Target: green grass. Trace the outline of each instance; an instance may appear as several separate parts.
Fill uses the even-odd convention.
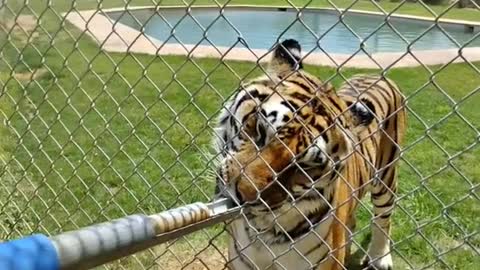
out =
[[[68,24],[62,27],[52,8],[58,13],[69,10],[70,4],[56,0],[48,10],[43,0],[31,2],[33,11],[42,18],[42,27],[35,30],[40,35],[32,42],[25,42],[26,38],[20,31],[12,34],[8,43],[1,43],[6,34],[0,29],[0,88],[5,87],[0,97],[0,238],[9,238],[33,232],[54,233],[137,212],[152,213],[193,201],[207,201],[213,190],[213,182],[208,173],[212,121],[223,101],[235,90],[240,78],[260,74],[252,63],[230,61],[222,64],[218,59],[188,59],[184,57],[157,57],[146,55],[118,54],[100,52],[97,45]],[[400,269],[407,268],[409,261],[415,268],[431,264],[434,269],[478,269],[479,257],[473,249],[480,249],[478,230],[480,168],[476,166],[480,156],[479,146],[469,146],[478,143],[480,123],[480,94],[478,90],[480,83],[480,63],[469,64],[452,64],[447,67],[405,68],[390,70],[387,75],[398,83],[407,97],[410,110],[406,145],[400,172],[400,206],[394,218],[395,260]],[[323,79],[332,79],[337,86],[341,81],[340,74],[347,77],[360,72],[380,72],[376,70],[341,69],[307,66],[308,70]],[[10,76],[12,67],[17,74],[36,69],[47,71],[35,81],[15,80]],[[478,20],[478,10],[451,10],[445,17]],[[358,241],[365,239],[369,216],[367,210],[361,208]],[[418,5],[405,3],[399,11],[417,15],[427,15]],[[372,10],[372,4],[361,0],[351,8]],[[193,237],[199,247],[208,245],[203,235]],[[385,9],[392,10],[396,3],[380,2]],[[78,9],[94,8],[91,4],[79,2]],[[278,1],[255,1],[259,4],[284,4]],[[128,260],[121,262],[135,268],[139,262]],[[116,6],[123,1],[109,1],[104,7]],[[346,1],[334,1],[340,7],[348,6]],[[132,1],[131,4],[149,4],[151,1]],[[218,245],[224,246],[223,237],[217,237]],[[140,260],[152,263],[148,255]],[[326,2],[318,1],[315,6],[324,6]],[[254,1],[233,1],[232,3],[250,3]],[[445,7],[431,7],[438,12]],[[208,231],[213,236],[220,229]]]
[[[458,9],[447,5],[437,5],[433,6],[421,5],[417,3],[411,3],[403,1],[379,1],[375,4],[373,1],[359,0],[337,0],[333,1],[323,0],[293,0],[289,1],[275,0],[233,0],[229,1],[223,0],[218,1],[208,0],[189,0],[185,1],[179,0],[107,0],[103,1],[99,4],[92,0],[78,1],[69,0],[57,1],[38,0],[30,2],[29,7],[39,15],[46,10],[55,10],[57,13],[70,11],[74,9],[94,9],[98,7],[104,8],[119,7],[123,7],[127,5],[132,6],[152,6],[157,5],[161,6],[174,5],[186,6],[187,5],[232,5],[239,4],[262,5],[280,6],[313,7],[344,8],[383,12],[393,12],[396,14],[406,14],[419,16],[434,17],[440,16],[440,18],[480,21],[480,10],[471,8]],[[17,3],[15,9],[22,9],[22,3]]]

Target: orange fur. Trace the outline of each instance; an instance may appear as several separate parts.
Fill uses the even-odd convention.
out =
[[[394,83],[384,77],[363,75],[352,78],[336,92],[331,87],[303,70],[292,70],[291,58],[277,58],[271,63],[277,70],[272,79],[261,77],[245,85],[221,117],[223,137],[232,141],[222,172],[223,181],[240,200],[251,202],[252,207],[265,207],[249,217],[248,224],[239,221],[232,234],[242,238],[244,246],[254,245],[251,249],[239,250],[234,244],[231,253],[241,258],[243,252],[262,265],[269,265],[265,261],[272,253],[263,251],[264,247],[248,242],[263,237],[273,247],[277,246],[280,251],[284,245],[296,245],[290,242],[292,238],[300,239],[315,230],[323,236],[319,244],[310,242],[298,248],[318,259],[316,269],[327,270],[344,269],[350,253],[349,249],[358,201],[363,198],[366,192],[370,190],[375,215],[372,228],[372,243],[365,261],[380,270],[390,269],[392,265],[389,246],[390,219],[393,209],[397,184],[395,164],[406,128],[406,116],[403,97]],[[284,207],[301,205],[302,216],[292,212],[288,218],[282,218],[281,214],[290,213]],[[257,226],[261,234],[251,236],[249,226]],[[236,270],[248,264],[248,260],[244,258]],[[285,259],[284,263],[296,268],[295,262]],[[286,57],[285,51],[277,51],[277,56]],[[273,213],[265,212],[273,207],[279,211]],[[331,217],[333,212],[332,223],[322,222]],[[296,45],[290,41],[294,50],[299,50]],[[330,252],[324,253],[326,244]],[[280,257],[288,257],[279,251]],[[240,118],[244,123],[237,124]]]

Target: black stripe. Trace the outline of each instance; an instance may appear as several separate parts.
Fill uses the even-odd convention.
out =
[[[222,135],[223,143],[223,144],[227,144],[226,143],[228,139],[227,136],[227,132],[223,132],[223,137]]]
[[[375,215],[375,218],[387,219],[390,218],[391,214],[392,216],[393,210],[393,209],[391,210],[386,212],[379,215]],[[384,227],[389,227],[390,225],[390,221],[389,223]]]
[[[299,105],[295,104],[294,102],[288,101],[288,102],[284,100],[282,102],[281,100],[281,105],[282,105],[290,109],[291,110],[293,110],[293,112],[297,112],[299,108]]]
[[[391,151],[389,156],[388,157],[387,161],[381,160],[381,168],[386,167],[386,164],[389,163],[395,159],[397,153],[396,149],[395,149]],[[380,177],[383,181],[387,170],[392,169],[392,165],[390,165],[390,166],[381,172],[381,173]]]
[[[233,111],[232,108],[235,104],[235,102],[240,94],[241,94],[243,90],[241,89],[237,89],[237,92],[231,99],[232,102],[228,108],[224,108],[226,109],[228,114],[231,116]]]
[[[227,119],[231,116],[228,116],[228,115],[220,119],[220,125],[222,125],[227,124],[225,123],[229,120]]]
[[[312,108],[313,106],[313,111],[315,115],[324,116],[328,116],[328,115],[324,106],[324,104],[318,104],[318,103],[317,99],[313,99],[311,103]]]
[[[395,200],[395,196],[393,196],[394,195],[390,193],[389,195],[391,196],[385,203],[379,205],[375,204],[375,199],[373,202],[374,206],[377,207],[381,208],[389,206],[392,206],[394,204]]]
[[[317,266],[319,265],[317,264],[320,264],[323,260],[327,259],[326,258],[330,253],[330,248],[329,251],[328,251],[318,260],[312,265]]]
[[[384,79],[380,80],[376,83],[373,85],[382,91],[388,96],[388,100],[395,99],[396,94],[391,91],[395,88],[394,87],[390,85],[390,83],[386,80],[382,80]],[[382,82],[386,83],[389,87],[388,89],[378,84]]]
[[[322,241],[320,241],[320,243],[309,250],[302,255],[306,257],[308,256],[313,252],[318,249],[324,245]],[[323,256],[324,259],[325,255],[325,253]],[[326,253],[328,253],[327,251]]]
[[[258,144],[257,146],[261,147],[265,145],[266,144],[267,136],[265,128],[260,126],[261,125],[257,125],[257,131],[259,134],[259,139],[257,143]]]
[[[295,92],[295,93],[290,94],[290,96],[301,101],[305,103],[308,103],[311,99],[312,101],[312,97],[299,92]]]
[[[297,238],[309,232],[313,228],[320,224],[317,224],[322,221],[325,217],[327,213],[331,210],[331,206],[334,198],[334,196],[329,196],[327,202],[329,203],[325,205],[324,200],[325,196],[322,193],[323,197],[318,197],[321,201],[321,207],[315,211],[310,213],[306,216],[310,222],[308,222],[304,219],[299,222],[294,228],[286,232],[278,232],[278,236],[282,236],[283,242],[287,242],[291,239],[295,240]],[[312,224],[312,226],[309,225]]]
[[[308,218],[310,222],[308,222],[304,220],[291,230],[286,232],[289,235],[284,238],[289,239],[288,236],[292,239],[296,239],[301,236],[306,234],[307,233],[313,228],[317,226],[320,221],[324,218],[326,214],[330,211],[330,207],[327,205],[325,205],[321,207],[321,208],[314,212],[307,215],[307,219]],[[312,224],[312,226],[309,225]]]
[[[237,152],[239,150],[235,145],[233,142],[233,138],[230,142],[228,149],[232,150],[233,152]]]
[[[233,110],[230,111],[233,112],[234,112],[238,110],[238,109],[244,102],[253,98],[257,95],[258,95],[258,90],[255,89],[250,91],[242,90],[246,92],[237,102],[236,105]]]
[[[261,103],[262,102],[270,95],[266,94],[260,94],[258,90],[256,89],[250,90],[248,91],[244,89],[243,91],[246,91],[245,95],[239,100],[238,101],[233,111],[237,111],[240,106],[246,101],[254,99],[258,99]]]
[[[353,87],[349,86],[345,86],[345,88],[342,88],[340,92],[341,93],[347,96],[354,97],[358,97],[359,93],[359,92],[354,89]]]
[[[230,117],[230,125],[232,126],[233,130],[233,134],[231,135],[236,136],[237,136],[239,131],[239,127],[238,127],[235,119],[233,118],[235,117]]]
[[[270,79],[263,79],[261,80],[257,80],[252,82],[252,84],[258,84],[268,88],[272,88],[273,89],[279,86],[280,85],[284,85],[281,83],[278,84],[276,83]]]
[[[382,97],[383,101],[386,105],[387,106],[387,110],[386,115],[382,116],[385,117],[386,117],[390,115],[391,109],[390,103],[391,99],[388,95],[386,97],[386,93],[383,92],[385,91],[381,91],[377,89],[377,91],[373,92],[372,93],[373,96],[376,92],[377,93]]]
[[[303,74],[302,72],[301,76],[305,79],[313,86],[317,89],[314,90],[316,90],[321,86],[319,85],[311,78],[310,78],[308,74]]]
[[[320,135],[321,133],[322,139],[323,137],[325,141],[325,143],[328,143],[328,139],[329,138],[324,138],[324,136],[326,137],[325,130],[325,126],[324,128],[321,124],[317,124],[316,121],[315,117],[311,117],[313,118],[309,121],[310,126],[316,130]]]
[[[343,111],[343,110],[338,103],[332,96],[328,96],[328,98],[331,103],[338,111],[339,112],[335,112],[336,115],[342,113]]]
[[[329,143],[329,139],[328,135],[324,132],[322,130],[323,133],[321,135],[322,138],[325,142],[327,145]]]
[[[371,196],[372,198],[376,197],[377,198],[384,194],[388,191],[386,188],[386,186],[382,183],[384,182],[380,183],[381,187],[379,191],[374,193],[372,191]]]
[[[351,84],[351,88],[352,88],[358,93],[364,93],[368,88],[369,90],[369,85],[364,82],[365,81],[353,81],[349,84]]]
[[[292,83],[298,86],[307,92],[309,93],[313,92],[310,90],[312,90],[310,86],[303,83],[299,81],[291,80],[286,80],[286,82]]]
[[[389,105],[389,109],[391,107],[390,105],[396,106],[395,105],[397,101],[396,95],[390,96],[387,91],[382,91],[384,88],[377,86],[379,89],[377,91],[382,97],[387,105]],[[394,110],[389,110],[389,113],[392,113],[390,112]]]

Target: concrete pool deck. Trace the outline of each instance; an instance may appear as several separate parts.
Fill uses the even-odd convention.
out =
[[[257,49],[216,47],[205,45],[187,45],[166,43],[162,41],[146,35],[139,31],[109,18],[106,13],[116,11],[124,11],[126,8],[114,8],[110,9],[78,11],[64,14],[66,20],[91,37],[98,43],[102,50],[109,52],[130,53],[139,53],[155,55],[186,55],[199,58],[205,57],[244,61],[263,62],[267,60],[269,51],[265,49]],[[306,53],[303,63],[336,67],[340,66],[362,68],[413,67],[422,65],[439,65],[453,62],[480,61],[480,47],[463,48],[462,50],[452,49],[387,53],[376,53],[369,55],[359,53],[355,55],[344,54]],[[440,20],[441,23],[453,24],[466,27],[471,27],[475,31],[480,28],[480,23],[452,20]],[[416,16],[394,15],[395,18],[429,21],[434,19]],[[384,15],[380,13],[359,11],[348,11],[369,15]],[[144,7],[129,7],[128,10],[151,9],[156,7],[146,6]],[[227,8],[255,8],[254,6],[232,5]],[[276,10],[282,7],[270,7],[261,6],[257,8]],[[213,8],[210,6],[200,6],[194,8]],[[313,10],[332,10],[323,8],[314,8]],[[160,7],[164,8],[180,8],[178,7]]]

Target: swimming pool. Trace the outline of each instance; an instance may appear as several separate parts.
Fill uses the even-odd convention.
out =
[[[147,35],[168,43],[197,44],[227,47],[259,49],[269,49],[280,38],[294,38],[300,41],[306,50],[312,50],[317,51],[321,49],[329,53],[339,53],[350,54],[358,51],[361,46],[369,53],[388,52],[403,52],[407,50],[407,46],[412,42],[411,49],[416,51],[458,48],[454,41],[462,45],[469,42],[468,47],[480,47],[480,36],[476,33],[465,31],[464,25],[441,24],[442,28],[449,34],[451,38],[447,37],[433,22],[422,21],[399,18],[390,18],[385,25],[385,17],[353,13],[348,13],[341,19],[345,24],[340,23],[338,15],[331,11],[325,10],[304,11],[300,17],[301,22],[297,20],[297,13],[290,11],[231,8],[227,8],[221,16],[219,9],[205,8],[195,8],[190,11],[191,16],[186,15],[185,9],[143,9],[126,12],[122,11],[108,12],[109,18],[143,32]]]

